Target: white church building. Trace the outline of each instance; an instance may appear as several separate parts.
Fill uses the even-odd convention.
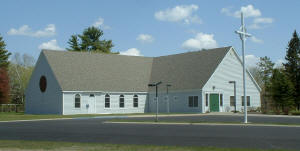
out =
[[[60,114],[64,115],[77,114],[131,113],[156,112],[155,87],[148,87],[148,84],[161,81],[163,83],[158,86],[158,100],[159,112],[174,112],[179,113],[187,112],[194,113],[217,112],[232,112],[235,108],[239,111],[243,111],[242,66],[242,61],[232,46],[212,49],[157,57],[128,56],[112,54],[42,50],[32,75],[25,93],[26,102],[24,111],[28,114]],[[247,107],[254,109],[261,106],[260,95],[261,89],[248,71],[246,72]],[[228,81],[235,81],[236,85],[236,103],[234,100],[234,85]],[[168,90],[167,94],[167,84],[171,85]]]

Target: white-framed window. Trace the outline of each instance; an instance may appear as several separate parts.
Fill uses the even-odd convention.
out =
[[[133,98],[133,107],[138,107],[138,95],[134,95]]]
[[[110,97],[107,93],[105,96],[105,108],[110,108]]]
[[[198,96],[189,96],[188,99],[189,107],[198,107]]]
[[[250,106],[250,96],[247,96],[247,106]],[[243,107],[244,105],[244,98],[245,97],[241,96],[242,104]]]
[[[76,93],[74,103],[75,108],[80,108],[81,106],[81,97],[78,93],[77,95]]]
[[[230,96],[230,106],[235,106],[235,97],[234,96]]]
[[[119,102],[119,106],[120,108],[124,108],[125,104],[124,99],[124,95],[120,95]]]

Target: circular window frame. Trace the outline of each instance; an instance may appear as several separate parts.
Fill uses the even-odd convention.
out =
[[[47,87],[47,80],[45,76],[43,74],[40,78],[39,83],[39,87],[41,92],[44,93],[46,91]]]

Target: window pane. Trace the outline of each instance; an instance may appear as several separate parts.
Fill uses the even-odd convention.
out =
[[[119,107],[122,108],[124,107],[124,96],[122,94],[120,97],[119,103]]]
[[[230,106],[235,106],[235,103],[234,96],[230,96]]]
[[[247,106],[250,106],[250,96],[247,96]]]
[[[194,96],[194,107],[198,107],[198,96]]]
[[[191,96],[189,96],[189,107],[193,107],[193,97]]]
[[[241,96],[242,104],[243,107],[244,105],[244,98],[245,97]]]
[[[136,95],[134,95],[133,101],[133,105],[134,107],[138,107],[138,96]]]
[[[75,96],[75,103],[74,101],[75,108],[80,108],[80,96],[81,95],[77,94]]]
[[[107,93],[105,96],[105,108],[109,108],[110,106],[110,97]]]

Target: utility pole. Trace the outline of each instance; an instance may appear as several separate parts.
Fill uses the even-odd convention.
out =
[[[247,123],[247,111],[246,90],[245,73],[246,69],[245,68],[245,43],[246,37],[250,37],[252,35],[248,33],[247,33],[244,23],[244,19],[243,12],[241,12],[241,26],[239,30],[234,32],[237,34],[239,34],[240,38],[242,42],[242,52],[243,68],[243,91],[244,97],[243,95],[244,101],[244,123]]]

